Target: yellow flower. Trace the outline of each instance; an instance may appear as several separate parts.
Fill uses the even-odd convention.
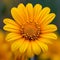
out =
[[[1,44],[0,45],[0,60],[10,60],[12,56],[12,53],[9,49],[9,44],[5,43]]]
[[[4,42],[5,38],[5,36],[2,30],[0,30],[0,44],[2,44]]]
[[[48,47],[49,48],[47,52],[42,54],[43,55],[38,56],[41,58],[45,60],[49,58],[49,59],[54,60],[60,60],[60,37],[57,39],[59,40],[53,41],[53,44],[49,44]]]
[[[27,4],[25,8],[24,4],[20,3],[22,4],[19,4],[17,8],[15,7],[14,6],[11,10],[12,18],[13,16],[14,20],[7,18],[2,21],[6,24],[3,29],[10,32],[7,36],[6,39],[8,41],[14,42],[13,43],[11,47],[13,52],[14,51],[19,50],[21,54],[26,53],[28,57],[30,57],[34,56],[35,53],[36,55],[40,54],[42,48],[43,53],[44,52],[48,50],[48,47],[46,43],[51,43],[50,39],[51,41],[51,39],[55,39],[58,37],[53,32],[57,30],[57,29],[56,25],[52,24],[49,24],[52,22],[56,15],[54,13],[50,13],[50,8],[48,7],[46,7],[42,9],[42,5],[38,4],[37,4],[33,7],[34,6],[30,3]]]
[[[49,47],[47,54],[51,57],[58,56],[60,56],[60,39],[56,41],[55,40],[53,44],[47,46]]]
[[[5,34],[1,29],[0,31],[0,60],[9,60],[11,58],[12,54],[11,50],[10,49],[10,44],[9,43],[5,41]]]

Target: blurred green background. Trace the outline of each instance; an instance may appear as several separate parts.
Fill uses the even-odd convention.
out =
[[[23,4],[32,3],[34,6],[37,2],[38,3],[42,4],[43,7],[47,6],[51,8],[51,12],[54,12],[56,15],[56,17],[54,21],[52,22],[58,26],[58,32],[60,35],[60,0],[0,0],[0,27],[2,30],[3,24],[3,19],[7,17],[11,18],[11,14],[10,11],[12,7],[16,6],[20,3],[25,3]]]

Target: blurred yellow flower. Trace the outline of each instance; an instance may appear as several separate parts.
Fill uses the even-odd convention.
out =
[[[50,59],[56,60],[60,60],[60,37],[57,41],[53,41],[55,42],[47,47],[49,47],[47,54],[48,55],[50,55],[48,56],[52,58]]]
[[[0,60],[10,60],[12,55],[11,51],[9,51],[9,46],[8,48],[9,45],[5,43],[1,44],[0,45]]]
[[[5,34],[1,29],[0,32],[0,60],[10,60],[12,55],[10,48],[10,44],[5,41]]]
[[[42,54],[40,57],[40,58],[45,59],[50,58],[52,60],[60,60],[60,37],[57,39],[59,40],[53,41],[53,44],[48,45],[48,49],[49,48],[47,52]]]
[[[27,4],[25,8],[24,4],[20,3],[22,4],[19,4],[17,8],[15,7],[14,6],[11,10],[12,18],[13,16],[14,20],[7,18],[2,21],[6,24],[3,28],[4,28],[4,30],[11,32],[7,35],[6,40],[9,41],[13,42],[12,47],[11,45],[12,51],[14,51],[19,50],[21,54],[22,54],[26,53],[28,57],[30,57],[34,56],[35,53],[36,55],[40,54],[42,48],[43,53],[44,52],[48,50],[48,47],[46,43],[51,43],[50,39],[51,41],[51,39],[55,39],[58,37],[53,32],[57,30],[57,29],[56,25],[52,24],[49,24],[52,22],[56,15],[54,13],[50,13],[50,8],[48,7],[46,7],[42,9],[42,5],[38,4],[37,4],[33,7],[34,6],[30,3]]]
[[[5,36],[2,30],[0,30],[0,44],[3,43],[4,39],[5,41]]]

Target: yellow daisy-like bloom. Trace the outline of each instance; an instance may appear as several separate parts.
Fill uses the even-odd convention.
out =
[[[57,37],[53,32],[57,30],[57,29],[56,25],[52,24],[48,24],[51,23],[53,19],[54,19],[56,15],[54,13],[50,13],[50,8],[49,7],[41,8],[43,7],[39,4],[37,4],[33,7],[34,6],[30,3],[27,4],[25,8],[24,4],[20,3],[22,4],[19,4],[17,8],[15,7],[14,6],[11,10],[12,18],[13,16],[14,20],[7,18],[2,21],[7,25],[4,26],[4,30],[11,32],[7,35],[6,40],[8,41],[12,41],[13,43],[11,47],[13,52],[14,51],[19,50],[21,54],[25,53],[29,56],[27,57],[31,57],[34,56],[35,53],[36,55],[40,54],[41,50],[44,52],[48,50],[48,47],[46,43],[51,43],[50,39],[51,40],[52,39],[56,39]]]

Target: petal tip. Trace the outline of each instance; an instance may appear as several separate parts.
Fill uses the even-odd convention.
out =
[[[19,9],[20,6],[24,6],[23,2],[22,4],[21,2],[18,6]]]
[[[16,7],[12,7],[14,8],[11,8],[11,13],[13,13],[16,9]]]
[[[3,21],[4,24],[6,24],[6,23],[9,18],[5,18]]]
[[[50,11],[51,10],[50,7],[45,7],[46,10]]]
[[[34,6],[30,3],[29,3],[25,6]]]

